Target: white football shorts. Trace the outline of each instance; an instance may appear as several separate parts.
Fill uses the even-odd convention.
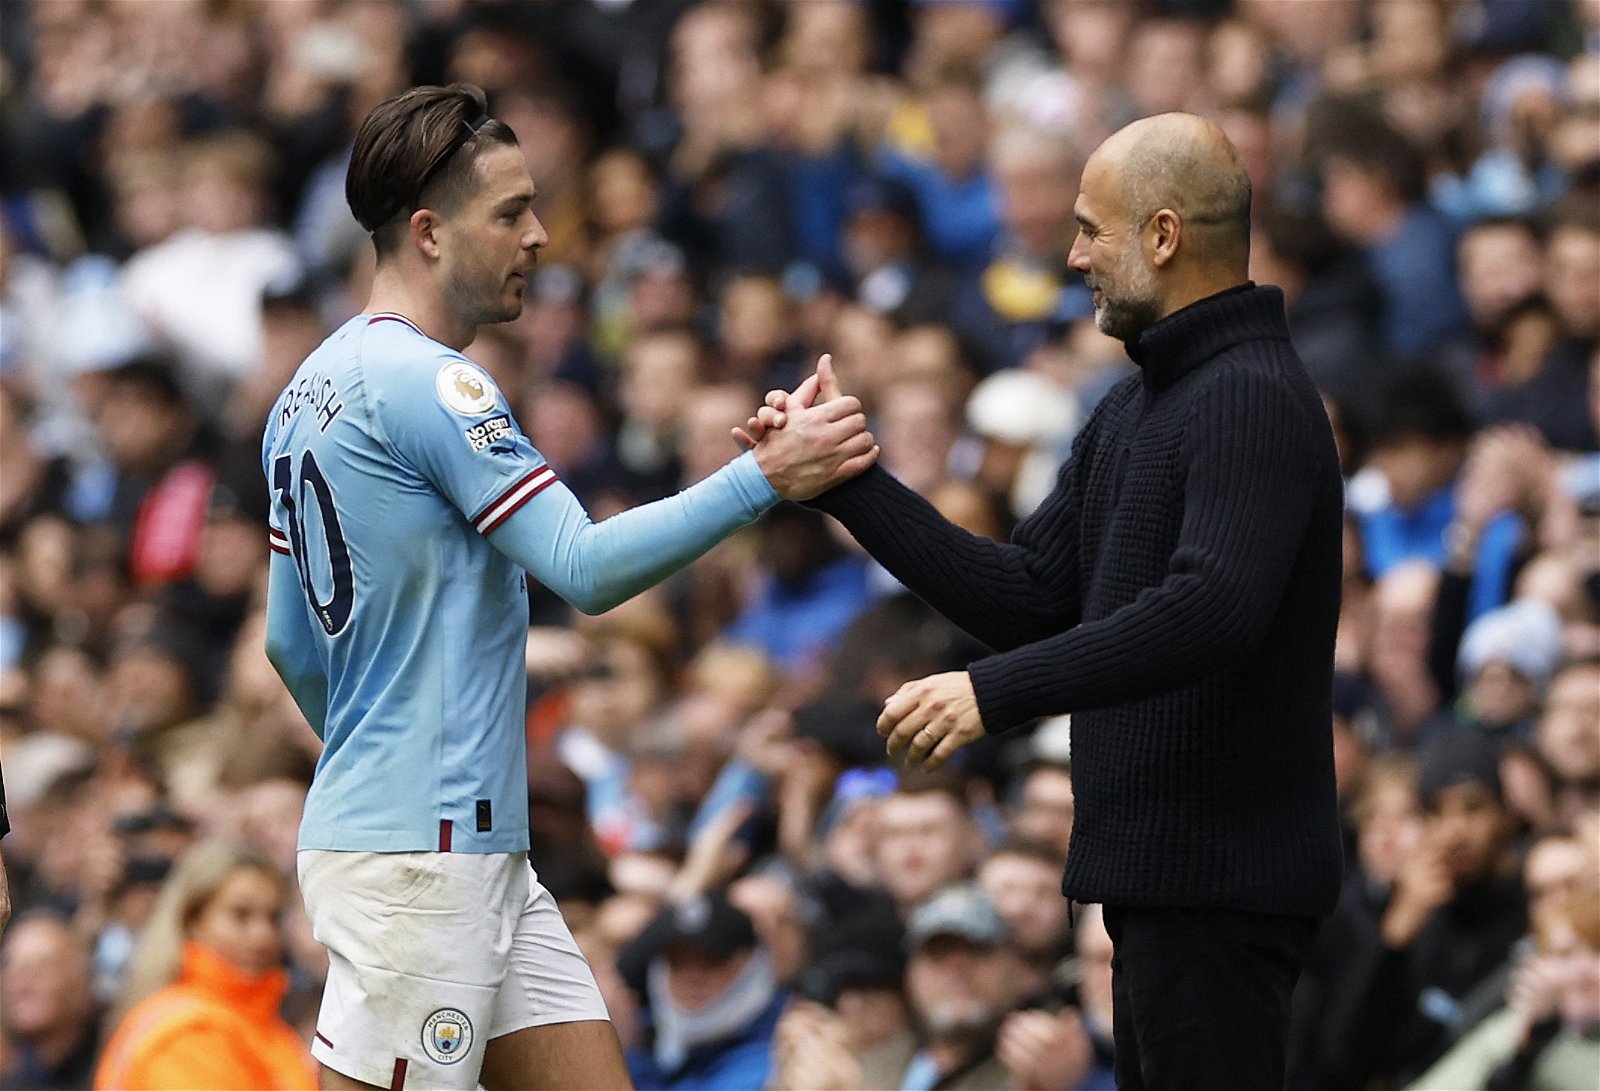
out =
[[[526,854],[390,853],[302,850],[296,860],[301,889],[315,938],[329,950],[329,969],[311,1053],[318,1061],[351,1078],[386,1088],[476,1089],[488,1041],[523,1028],[609,1017],[591,971],[551,897],[530,868]]]

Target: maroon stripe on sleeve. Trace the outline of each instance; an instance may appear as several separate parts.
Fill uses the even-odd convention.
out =
[[[488,503],[476,514],[469,520],[475,525],[507,497],[514,493],[533,478],[545,470],[545,466],[541,466],[523,476]]]
[[[491,533],[504,523],[531,500],[560,479],[552,475],[549,479],[530,491],[513,505],[482,529],[481,533],[486,536]]]
[[[324,1035],[320,1031],[316,1031],[314,1034],[315,1039],[330,1048],[330,1049],[335,1048],[332,1042]]]
[[[452,851],[452,837],[453,829],[451,820],[441,820],[439,834],[439,852],[448,852]]]

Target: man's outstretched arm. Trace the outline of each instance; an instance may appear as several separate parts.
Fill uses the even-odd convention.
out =
[[[1216,382],[1197,404],[1188,427],[1189,457],[1181,528],[1165,579],[1113,613],[970,666],[985,725],[992,731],[1012,727],[1038,716],[1103,707],[1182,687],[1212,674],[1240,669],[1256,655],[1270,630],[1302,544],[1319,489],[1310,472],[1317,460],[1309,448],[1315,430],[1289,391],[1261,377],[1241,376]]]
[[[575,607],[586,613],[602,613],[671,575],[782,499],[804,500],[864,470],[876,460],[877,449],[856,399],[843,396],[797,412],[787,428],[702,481],[672,496],[593,522],[576,498],[559,481],[489,534],[489,541]]]
[[[400,465],[411,468],[439,492],[496,548],[576,608],[591,614],[605,611],[674,573],[782,498],[803,500],[869,467],[878,453],[857,399],[839,398],[796,413],[784,433],[677,495],[595,522],[519,427],[489,377],[464,357],[443,354],[370,371],[365,377],[375,433]],[[451,389],[440,381],[464,369],[480,388],[470,412],[444,395]]]
[[[1288,394],[1273,384],[1245,377],[1215,386],[1197,407],[1189,428],[1191,450],[1184,499],[1184,519],[1166,578],[1114,613],[1017,646],[972,664],[967,671],[936,675],[908,683],[889,699],[877,725],[892,757],[903,754],[908,764],[935,768],[963,746],[987,732],[1003,731],[1038,717],[1107,706],[1178,688],[1210,674],[1239,669],[1256,654],[1270,629],[1309,522],[1317,490],[1307,470],[1316,462],[1306,449],[1312,430]]]
[[[929,502],[877,467],[816,497],[808,504],[838,519],[871,555],[907,587],[963,629],[992,648],[1007,649],[1038,640],[1076,624],[1080,617],[1077,456],[1095,425],[1094,417],[1074,445],[1074,456],[1060,476],[1056,490],[1016,530],[1008,544],[973,535],[949,522]],[[828,356],[819,361],[815,387],[804,384],[790,396],[777,391],[768,396],[768,405],[734,436],[747,446],[781,433],[795,408],[809,404],[811,392],[825,399],[842,396]]]

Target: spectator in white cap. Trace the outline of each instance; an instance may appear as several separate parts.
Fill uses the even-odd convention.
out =
[[[1533,741],[1541,698],[1561,659],[1561,621],[1554,607],[1540,600],[1520,599],[1479,616],[1466,630],[1457,659],[1463,690],[1454,706],[1438,715],[1425,729],[1425,737],[1460,727],[1479,729],[1502,743]]]
[[[967,404],[967,425],[984,443],[976,476],[982,484],[1008,497],[1013,515],[1029,513],[1049,494],[1068,447],[1081,422],[1082,412],[1074,395],[1039,374],[1023,370],[1005,370],[990,376],[976,386]]]

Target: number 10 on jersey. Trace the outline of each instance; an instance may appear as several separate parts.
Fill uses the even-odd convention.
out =
[[[331,489],[312,451],[306,450],[301,457],[297,480],[294,471],[292,454],[279,456],[273,461],[273,486],[284,509],[291,552],[301,584],[313,613],[329,636],[337,636],[348,624],[353,609],[354,589],[352,566]],[[302,504],[308,485],[315,500],[320,518],[327,571],[331,573],[331,588],[327,600],[321,600],[314,584]]]

